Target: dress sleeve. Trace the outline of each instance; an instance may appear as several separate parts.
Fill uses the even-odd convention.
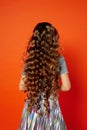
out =
[[[60,75],[65,73],[69,73],[68,70],[65,59],[62,55],[59,60],[59,61],[61,68]]]
[[[25,63],[22,70],[22,75],[25,75],[26,73],[24,70],[26,67]]]

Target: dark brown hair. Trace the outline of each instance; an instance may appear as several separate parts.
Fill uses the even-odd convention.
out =
[[[49,103],[48,98],[49,100],[50,95],[54,95],[57,94],[58,90],[60,86],[58,80],[59,82],[60,76],[60,66],[58,62],[58,57],[59,59],[60,55],[58,51],[59,43],[58,45],[59,35],[56,29],[50,23],[46,22],[41,22],[36,25],[33,31],[32,37],[28,43],[26,51],[26,57],[24,60],[25,68],[24,66],[24,71],[26,74],[26,79],[25,86],[27,89],[26,94],[27,92],[27,97],[29,100],[29,107],[28,105],[29,111],[30,111],[33,105],[36,111],[40,108],[41,94],[44,93],[44,105],[46,109],[45,113],[46,111],[47,115],[49,111]]]

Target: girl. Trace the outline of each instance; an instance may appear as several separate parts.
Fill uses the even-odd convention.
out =
[[[32,37],[28,43],[24,60],[24,67],[22,73],[22,74],[19,85],[19,89],[22,91],[26,92],[27,97],[25,102],[20,124],[18,130],[66,130],[66,125],[60,108],[58,100],[58,92],[59,90],[63,91],[67,91],[71,89],[71,85],[66,64],[64,56],[61,55],[58,50],[59,48],[59,35],[57,31],[53,25],[47,22],[41,22],[36,25],[33,31]]]

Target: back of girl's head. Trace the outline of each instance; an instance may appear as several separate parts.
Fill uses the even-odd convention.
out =
[[[38,40],[43,40],[43,39],[47,41],[48,40],[54,40],[51,38],[56,38],[57,41],[59,39],[59,35],[55,27],[51,24],[47,22],[41,22],[37,24],[34,29],[33,32],[32,38],[36,36],[38,36]],[[45,37],[46,36],[48,37]],[[35,40],[36,40],[36,39],[35,38]]]
[[[35,26],[35,27],[33,31],[34,33],[37,29],[41,34],[45,29],[46,31],[48,27],[54,30],[53,34],[54,32],[54,35],[57,35],[57,30],[52,26],[53,25],[47,22],[41,22],[39,23]]]

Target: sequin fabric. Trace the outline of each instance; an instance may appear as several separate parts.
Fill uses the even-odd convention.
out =
[[[28,108],[28,106],[29,100],[25,100],[27,101],[25,102],[23,110],[21,119],[18,130],[67,130],[65,122],[60,108],[58,98],[56,95],[54,98],[49,97],[50,109],[49,111],[50,113],[48,117],[44,112],[45,111],[43,103],[44,103],[44,100],[41,100],[40,105],[41,103],[41,107],[38,111],[38,113],[35,111],[34,107],[32,107],[32,111],[30,113],[27,108]],[[38,114],[39,112],[41,114]]]

